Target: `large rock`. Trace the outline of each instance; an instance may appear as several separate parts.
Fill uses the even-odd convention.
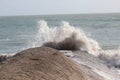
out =
[[[70,60],[66,57],[56,50],[48,48],[36,48],[32,49],[29,49],[21,52],[14,56],[15,57],[10,58],[1,65],[0,72],[0,80],[85,80],[85,77],[83,72],[81,71],[80,70],[76,64],[75,64]]]
[[[85,66],[77,64],[77,63],[64,55],[60,52],[56,50],[50,48],[44,47],[42,48],[34,48],[23,51],[10,58],[9,58],[5,61],[1,63],[0,68],[0,80],[103,80],[103,78],[102,78],[95,73],[89,70],[85,70],[87,69]]]

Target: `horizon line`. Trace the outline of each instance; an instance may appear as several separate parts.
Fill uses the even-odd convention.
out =
[[[94,12],[92,13],[64,13],[66,14],[62,13],[52,14],[24,14],[26,15],[23,14],[19,15],[21,14],[11,15],[0,15],[0,17],[9,17],[22,16],[49,16],[62,15],[82,15],[95,14],[120,14],[120,12],[95,12],[97,13]]]

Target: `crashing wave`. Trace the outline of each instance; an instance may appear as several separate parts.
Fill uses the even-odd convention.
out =
[[[98,55],[99,50],[101,49],[97,41],[94,40],[86,36],[86,34],[80,29],[70,25],[68,22],[63,21],[61,26],[54,27],[50,27],[48,26],[46,21],[40,20],[38,23],[38,30],[37,34],[35,38],[35,42],[32,43],[32,47],[45,46],[46,46],[58,49],[59,50],[66,50],[64,49],[71,50],[78,50],[85,51],[92,54],[97,55]]]

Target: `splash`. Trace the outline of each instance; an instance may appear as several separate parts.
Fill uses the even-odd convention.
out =
[[[105,63],[105,65],[106,63],[108,67],[115,68],[120,68],[120,48],[116,49],[110,50],[104,50],[100,51],[100,52],[98,56],[98,58],[104,61]]]
[[[87,51],[89,53],[96,55],[98,55],[99,49],[100,51],[100,47],[98,43],[98,42],[86,36],[86,35],[83,30],[79,29],[81,28],[77,28],[73,26],[72,26],[67,22],[63,21],[61,25],[61,26],[54,27],[50,27],[48,26],[46,21],[40,20],[38,23],[38,31],[35,37],[35,39],[33,43],[32,42],[32,47],[36,47],[44,45],[42,44],[49,45],[50,48],[52,46],[54,49],[57,45],[60,49],[66,50],[64,49],[68,47],[71,45],[73,45],[72,48],[78,49],[83,51]],[[74,39],[73,37],[74,35]],[[63,47],[65,48],[62,48]]]

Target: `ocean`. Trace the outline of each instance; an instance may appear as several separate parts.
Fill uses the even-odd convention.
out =
[[[48,26],[51,27],[60,27],[63,21],[67,22],[72,26],[83,31],[86,35],[86,36],[91,38],[97,41],[102,49],[107,50],[115,49],[119,49],[120,43],[120,14],[72,14],[74,15],[70,14],[72,15],[45,15],[27,16],[1,16],[0,19],[0,54],[7,54],[14,53],[18,52],[27,48],[33,47],[34,43],[42,43],[38,41],[40,40],[36,40],[36,35],[39,36],[39,21],[43,20],[46,21]],[[42,45],[38,45],[36,46],[40,46]]]

